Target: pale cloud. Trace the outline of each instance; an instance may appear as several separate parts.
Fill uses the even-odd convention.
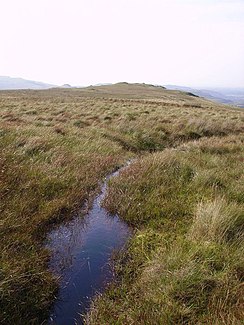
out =
[[[18,76],[60,84],[65,83],[84,85],[105,82],[127,81],[132,82],[147,82],[159,84],[173,83],[178,84],[202,86],[244,86],[244,1],[176,0],[73,0],[66,1],[62,0],[8,0],[1,4],[0,13],[0,32],[1,40],[0,63],[0,75]]]

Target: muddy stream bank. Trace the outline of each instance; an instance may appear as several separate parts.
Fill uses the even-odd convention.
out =
[[[82,324],[82,318],[80,315],[85,313],[89,307],[91,300],[97,293],[101,293],[109,282],[113,281],[114,277],[110,261],[111,255],[114,250],[122,249],[131,235],[131,230],[127,224],[116,215],[109,214],[106,209],[100,205],[106,194],[108,181],[112,178],[118,176],[121,171],[128,167],[129,163],[115,172],[107,176],[102,186],[100,194],[94,200],[92,206],[87,214],[74,217],[70,222],[60,226],[49,234],[47,246],[51,251],[50,270],[56,275],[60,277],[60,288],[47,324],[64,325]]]

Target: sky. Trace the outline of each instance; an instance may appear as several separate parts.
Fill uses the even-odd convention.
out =
[[[200,87],[244,87],[244,0],[33,0],[0,0],[0,75],[18,77],[61,85],[66,83],[83,86],[100,83],[111,83],[123,81],[132,82],[142,82],[161,85],[171,84]]]

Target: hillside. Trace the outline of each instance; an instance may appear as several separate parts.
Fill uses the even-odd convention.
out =
[[[244,89],[242,88],[210,88],[202,89],[173,85],[168,85],[164,86],[168,89],[173,90],[178,90],[182,91],[191,92],[201,97],[215,101],[220,103],[227,104],[244,108]]]
[[[103,295],[95,296],[89,312],[83,318],[84,323],[92,325],[167,324],[241,324],[243,317],[243,279],[244,179],[243,175],[244,145],[244,111],[194,96],[189,93],[143,84],[118,83],[114,85],[93,86],[85,88],[59,88],[44,90],[16,90],[0,92],[0,193],[2,206],[0,224],[1,248],[0,267],[0,324],[42,324],[47,320],[59,286],[59,278],[50,272],[48,265],[51,253],[46,246],[46,238],[50,230],[82,213],[81,206],[85,209],[90,207],[104,177],[133,158],[130,166],[117,177],[109,182],[108,191],[104,204],[107,210],[118,215],[133,227],[133,234],[125,250],[114,255],[114,271],[117,276],[117,282],[110,285]],[[91,260],[91,271],[94,265]]]
[[[6,76],[0,76],[0,90],[19,89],[46,89],[54,87],[54,85],[49,84],[41,82],[33,81],[20,78],[14,78]]]

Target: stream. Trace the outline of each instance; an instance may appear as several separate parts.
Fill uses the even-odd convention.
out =
[[[60,277],[60,288],[47,324],[58,325],[78,325],[83,324],[81,315],[85,314],[88,309],[92,299],[97,293],[101,293],[105,288],[114,278],[113,270],[110,264],[110,259],[113,251],[122,249],[128,239],[131,235],[131,230],[127,224],[120,219],[118,215],[111,215],[101,205],[107,191],[107,185],[110,178],[118,176],[121,171],[128,166],[129,163],[115,172],[107,176],[102,186],[100,194],[94,199],[92,207],[86,214],[79,215],[75,217],[69,222],[61,226],[49,233],[47,246],[51,251],[51,259],[49,265],[50,270],[56,275]]]

